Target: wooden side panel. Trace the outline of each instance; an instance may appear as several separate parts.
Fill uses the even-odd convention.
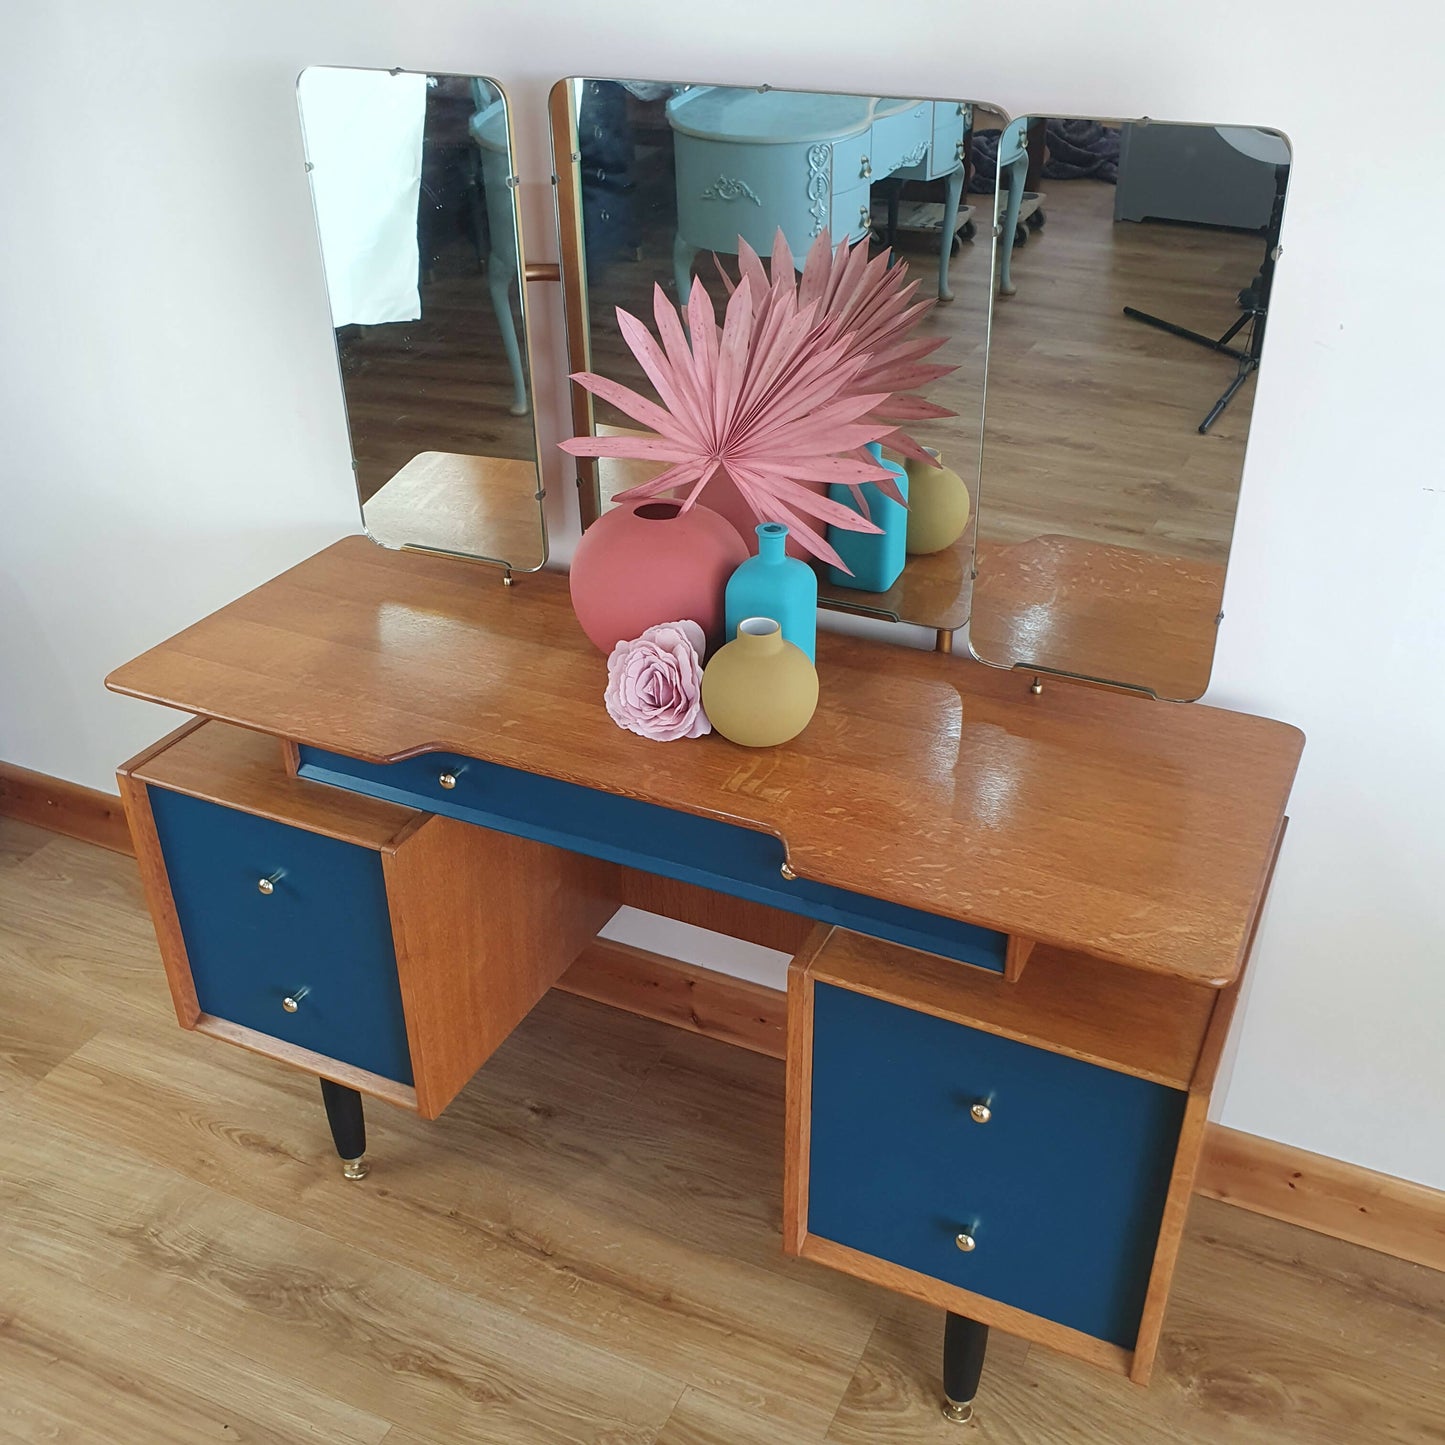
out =
[[[791,963],[788,979],[788,1028],[785,1085],[785,1121],[784,1193],[782,1223],[784,1251],[794,1256],[800,1253],[807,1235],[808,1190],[812,1103],[813,965],[835,931],[818,924]]]
[[[156,932],[158,945],[178,1020],[183,1028],[195,1028],[201,1015],[191,974],[190,965],[145,783],[122,770],[118,780],[134,845],[145,897]]]
[[[1155,1360],[1171,1284],[1207,1132],[1210,1097],[1231,1026],[1288,823],[1284,817],[1277,830],[1253,916],[1240,973],[1230,985],[1217,993],[1192,1079],[1143,1314],[1130,1373],[1133,1382],[1147,1385]]]
[[[418,1111],[426,1118],[435,1118],[590,942],[618,907],[616,873],[612,865],[435,815],[382,854],[416,1087]]]
[[[1021,976],[1034,947],[1032,940],[1015,935],[1011,935],[1008,940],[1005,960],[1004,979],[1010,983],[1016,983]]]
[[[786,997],[779,990],[658,955],[630,945],[599,939],[593,941],[559,979],[556,987],[573,994],[780,1059],[785,1055]]]

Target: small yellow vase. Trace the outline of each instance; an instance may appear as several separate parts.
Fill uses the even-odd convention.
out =
[[[970,499],[966,484],[956,472],[941,465],[941,455],[934,448],[923,448],[939,463],[931,468],[913,460],[908,461],[905,468],[909,482],[906,551],[912,555],[925,555],[943,550],[958,540],[966,528],[970,513]]]
[[[708,663],[702,679],[702,704],[714,729],[729,740],[747,747],[769,747],[788,741],[804,731],[816,708],[819,692],[817,673],[804,652],[783,638],[777,621],[754,617],[740,621],[735,639],[718,651]]]

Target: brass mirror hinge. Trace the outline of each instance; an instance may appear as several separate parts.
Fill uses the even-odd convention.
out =
[[[541,263],[527,262],[524,267],[524,278],[527,283],[540,282],[553,282],[560,283],[560,267],[558,263]]]

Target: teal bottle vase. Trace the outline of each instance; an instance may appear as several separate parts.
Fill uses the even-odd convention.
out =
[[[872,592],[885,592],[896,583],[905,565],[908,517],[908,509],[886,496],[874,483],[865,483],[861,489],[866,499],[869,519],[883,529],[881,533],[864,533],[829,525],[826,538],[850,569],[853,576],[832,565],[828,569],[828,579],[834,585]],[[882,459],[880,444],[870,442],[868,449],[875,461],[891,470],[903,498],[908,498],[908,477],[902,465]],[[851,487],[833,483],[828,489],[830,498],[856,511],[860,510]]]
[[[758,553],[738,566],[727,582],[725,593],[726,636],[736,638],[739,624],[747,618],[771,618],[780,624],[783,640],[798,647],[812,663],[815,659],[816,635],[817,578],[811,566],[786,555],[788,528],[779,522],[757,525]]]

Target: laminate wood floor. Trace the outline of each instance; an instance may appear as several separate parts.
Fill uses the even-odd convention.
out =
[[[175,1027],[132,859],[0,819],[0,1440],[151,1445],[206,1441],[685,1445],[997,1441],[1033,1445],[1073,1442],[1445,1442],[1445,1276],[1203,1200],[1195,1203],[1154,1383],[1148,1391],[996,1334],[974,1428],[946,1424],[936,1410],[941,1315],[779,1253],[783,1070],[779,1063],[568,996],[550,996],[436,1124],[369,1105],[372,1176],[360,1185],[341,1179],[312,1079]]]

